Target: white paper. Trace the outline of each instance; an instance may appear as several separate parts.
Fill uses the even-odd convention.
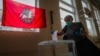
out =
[[[55,33],[52,34],[52,40],[58,40],[57,35],[58,30],[57,32],[57,30],[53,32]]]

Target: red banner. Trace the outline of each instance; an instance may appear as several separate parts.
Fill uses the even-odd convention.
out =
[[[24,28],[45,28],[46,26],[46,25],[45,10],[40,8],[35,7],[27,5],[22,3],[16,2],[12,0],[3,0],[3,10],[2,25],[5,26],[13,27]]]

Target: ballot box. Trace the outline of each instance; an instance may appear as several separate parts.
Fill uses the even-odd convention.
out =
[[[76,54],[75,41],[73,40],[51,40],[49,41],[45,41],[38,43],[38,55],[41,56],[76,56]]]

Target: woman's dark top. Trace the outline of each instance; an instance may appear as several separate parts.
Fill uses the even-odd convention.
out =
[[[81,40],[79,39],[83,37],[82,33],[81,35],[82,31],[84,31],[84,28],[81,22],[76,22],[78,23],[72,23],[72,24],[69,28],[66,24],[62,31],[64,32],[64,35],[63,40],[72,39],[76,41],[77,41]],[[79,34],[76,34],[77,33]]]

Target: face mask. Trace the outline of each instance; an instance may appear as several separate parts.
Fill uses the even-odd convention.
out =
[[[67,27],[68,26],[71,26],[72,24],[72,22],[66,22]]]

